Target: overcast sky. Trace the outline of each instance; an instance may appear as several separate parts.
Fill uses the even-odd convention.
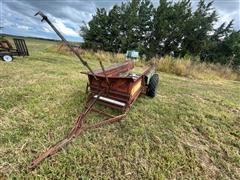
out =
[[[88,22],[92,17],[95,13],[97,7],[104,7],[109,9],[115,4],[119,4],[128,0],[70,0],[66,1],[62,0],[0,0],[0,27],[5,27],[1,31],[1,33],[15,34],[16,35],[33,36],[58,39],[56,35],[46,23],[40,23],[40,18],[34,17],[35,13],[40,10],[48,15],[48,16],[61,31],[65,35],[68,40],[78,41],[82,41],[82,38],[78,35],[79,27],[83,21]],[[240,27],[240,0],[215,0],[214,5],[220,18],[219,25],[223,22],[228,22],[232,19],[234,19],[234,28],[239,31]],[[192,0],[192,6],[195,10],[198,0]],[[151,0],[156,6],[159,1],[157,0]]]

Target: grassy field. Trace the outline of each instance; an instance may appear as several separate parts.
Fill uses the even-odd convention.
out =
[[[60,179],[64,178],[101,179],[163,179],[167,178],[208,179],[216,178],[229,179],[240,179],[240,82],[227,80],[197,80],[193,78],[180,77],[159,72],[161,79],[156,98],[152,99],[142,95],[133,106],[128,115],[123,121],[99,129],[86,132],[66,148],[55,156],[44,161],[38,168],[31,172],[26,171],[27,167],[34,158],[47,147],[62,139],[72,127],[76,117],[81,112],[85,98],[85,87],[88,79],[79,72],[84,70],[75,57],[56,53],[48,49],[56,42],[50,42],[39,40],[27,40],[31,56],[26,58],[16,58],[14,62],[8,63],[0,62],[0,178],[49,178]],[[98,64],[93,53],[89,62],[93,68],[97,68]]]

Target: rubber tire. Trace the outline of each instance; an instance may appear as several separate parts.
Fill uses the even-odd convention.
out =
[[[2,57],[3,61],[7,62],[11,62],[13,59],[13,57],[9,55],[5,55]]]
[[[153,76],[151,77],[148,85],[147,96],[152,97],[152,98],[156,96],[157,88],[159,80],[159,75],[157,74],[153,74]]]

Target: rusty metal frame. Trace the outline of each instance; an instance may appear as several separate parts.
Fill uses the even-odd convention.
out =
[[[43,20],[47,21],[60,37],[79,58],[82,63],[89,69],[89,72],[82,72],[88,76],[89,83],[87,83],[86,92],[89,92],[83,112],[79,115],[75,122],[74,126],[64,139],[60,141],[54,145],[50,147],[44,152],[37,157],[31,164],[28,168],[31,170],[38,166],[42,161],[48,157],[53,155],[59,151],[65,146],[71,142],[74,138],[80,135],[85,131],[92,129],[97,128],[120,121],[126,116],[130,109],[132,105],[140,95],[140,94],[145,93],[147,88],[146,79],[147,74],[154,68],[153,66],[149,67],[141,74],[139,76],[133,77],[126,75],[128,71],[134,68],[134,64],[132,61],[128,61],[105,68],[100,61],[101,69],[99,70],[93,71],[88,65],[80,56],[78,53],[72,50],[71,46],[60,33],[52,24],[45,15],[41,12],[37,13],[42,16]],[[86,119],[87,115],[92,112],[94,112],[102,115],[106,117],[103,121],[84,126]],[[121,110],[120,114],[115,116],[99,109],[95,108],[96,103],[99,103],[108,107]],[[119,106],[119,105],[108,102],[102,100],[101,97],[105,97],[124,104],[124,106]]]
[[[33,161],[29,167],[29,170],[33,170],[35,168],[44,160],[48,157],[49,157],[55,154],[59,151],[65,146],[69,144],[74,138],[78,136],[83,132],[88,130],[97,128],[122,120],[127,114],[130,108],[131,107],[127,107],[124,112],[119,115],[115,116],[107,113],[101,110],[94,108],[94,106],[98,100],[101,94],[101,93],[102,92],[98,93],[98,97],[95,99],[92,98],[92,94],[88,96],[89,99],[85,106],[85,111],[79,115],[76,121],[74,126],[65,138],[54,145],[50,147],[41,154]],[[102,115],[106,116],[107,118],[100,122],[99,122],[83,127],[83,124],[85,120],[88,113],[92,112],[92,111]]]
[[[15,38],[13,39],[15,46],[15,48],[13,48],[13,47],[9,41],[4,39],[0,41],[0,57],[3,57],[4,55],[17,56],[29,56],[28,48],[27,47],[26,43],[24,39],[19,39]]]
[[[59,151],[65,146],[70,143],[73,139],[81,134],[81,133],[90,129],[98,128],[121,120],[126,116],[130,109],[131,105],[135,102],[139,95],[145,91],[146,87],[145,80],[145,75],[154,67],[149,67],[148,69],[143,72],[135,82],[141,81],[141,88],[135,93],[133,97],[127,95],[123,93],[116,93],[115,96],[109,96],[109,92],[111,92],[111,87],[112,86],[107,86],[104,88],[101,87],[101,84],[106,84],[107,78],[110,82],[111,81],[110,77],[106,78],[101,78],[96,73],[98,85],[97,84],[96,90],[90,89],[90,94],[88,95],[86,103],[84,107],[85,109],[78,117],[76,121],[74,126],[65,138],[54,145],[48,148],[45,152],[40,155],[33,161],[29,167],[30,170],[32,170],[39,165],[42,161],[48,157],[53,155]],[[130,100],[126,105],[127,106],[121,108],[109,103],[104,102],[99,99],[101,95],[108,95],[108,97],[113,98],[113,99],[120,95],[125,95],[126,98]],[[84,127],[83,125],[85,121],[86,117],[90,112],[95,112],[102,115],[106,116],[107,118],[100,122],[95,123]],[[123,112],[122,113],[116,116],[110,114],[104,111],[103,111],[93,107],[96,103],[100,103],[104,105],[112,108],[119,109]],[[132,78],[127,78],[127,79],[129,83],[134,82]],[[89,86],[91,89],[91,80],[89,85],[88,83],[87,86],[87,90]],[[92,77],[92,73],[89,73],[88,76]],[[117,77],[114,77],[114,79],[118,79]],[[116,69],[117,72],[120,69]],[[98,96],[95,99],[94,96]],[[119,79],[124,79],[125,78],[121,78]],[[113,93],[115,91],[113,90],[112,90]],[[114,71],[111,73],[115,73]]]

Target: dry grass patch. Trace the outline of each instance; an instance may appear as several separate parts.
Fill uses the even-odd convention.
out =
[[[174,58],[170,56],[167,56],[163,58],[154,58],[147,62],[141,58],[134,64],[139,67],[143,67],[150,64],[155,63],[156,69],[159,71],[174,74],[180,76],[190,77],[192,78],[204,80],[219,80],[223,79],[239,81],[240,79],[240,72],[234,70],[230,67],[218,64],[213,64],[191,60],[190,58]],[[95,61],[102,61],[108,64],[113,63],[117,63],[125,61],[125,54],[117,53],[113,53],[102,51],[95,51],[78,48],[74,48],[82,55],[82,57],[90,62]],[[70,51],[68,47],[60,43],[60,44],[50,46],[46,51],[54,53],[59,53],[63,55],[69,55],[73,56],[74,54]]]
[[[205,80],[216,80],[220,79],[235,80],[240,80],[240,72],[236,71],[235,71],[231,68],[230,67],[218,64],[213,64],[202,62],[193,61],[189,58],[175,58],[168,56],[167,56],[163,58],[154,58],[150,61],[156,63],[156,67],[159,71],[178,75],[179,76],[183,76],[195,78]]]

